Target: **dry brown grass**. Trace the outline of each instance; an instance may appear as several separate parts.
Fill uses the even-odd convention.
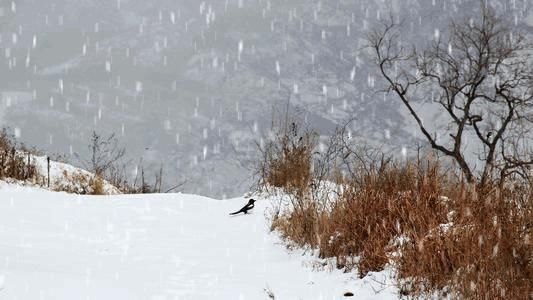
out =
[[[53,183],[52,188],[55,191],[59,191],[76,194],[85,195],[106,195],[105,184],[104,180],[100,177],[87,173],[77,172],[69,173],[64,169],[62,176]]]
[[[281,145],[273,155],[263,157],[264,183],[283,189],[287,197],[274,204],[271,227],[293,246],[318,248],[321,258],[336,258],[337,267],[356,271],[363,277],[370,271],[379,271],[389,264],[395,266],[398,271],[398,283],[403,295],[416,298],[449,293],[455,298],[478,299],[533,299],[533,190],[529,182],[519,181],[503,186],[493,185],[482,187],[465,184],[453,169],[443,169],[436,159],[401,163],[388,160],[374,161],[362,167],[351,167],[352,172],[342,177],[336,168],[330,174],[342,188],[333,201],[313,188],[322,185],[310,168],[313,163],[311,144],[304,145],[308,155],[303,155],[284,138],[277,140]]]
[[[0,179],[10,178],[11,179],[26,181],[28,180],[33,181],[37,180],[38,176],[37,168],[31,158],[31,156],[28,151],[23,151],[25,146],[17,144],[13,136],[9,134],[5,128],[0,131]]]
[[[396,249],[396,243],[409,238],[411,234],[424,235],[440,224],[446,222],[446,208],[439,200],[439,195],[443,190],[441,183],[447,180],[443,174],[439,173],[439,168],[437,164],[431,163],[425,167],[410,163],[403,165],[391,163],[384,167],[368,169],[363,173],[345,183],[344,191],[333,204],[331,210],[323,212],[320,251],[322,257],[336,257],[338,267],[345,267],[348,271],[356,267],[361,277],[370,271],[381,271],[390,261],[390,253]],[[357,256],[357,263],[352,259]]]
[[[291,242],[291,244],[301,247],[309,245],[314,246],[318,244],[319,237],[317,234],[317,227],[320,217],[319,211],[315,205],[310,201],[295,201],[296,206],[292,206],[293,208],[290,213],[283,213],[279,212],[272,216],[271,229],[279,232],[283,238]]]
[[[261,181],[260,185],[263,187],[269,187],[282,188],[287,191],[291,192],[298,193],[300,198],[304,197],[304,193],[307,190],[312,179],[313,152],[315,149],[317,141],[317,136],[315,132],[307,129],[303,129],[295,122],[290,123],[286,122],[280,131],[260,149],[262,153],[262,160],[259,167]]]
[[[397,261],[400,277],[412,279],[410,292],[417,296],[449,286],[456,295],[471,299],[527,299],[533,297],[533,245],[531,241],[533,220],[533,199],[530,186],[521,184],[512,188],[507,187],[503,188],[494,187],[486,188],[461,184],[450,197],[450,221],[447,228],[436,228],[427,235],[411,235],[412,242],[405,245],[402,249],[402,257]]]
[[[104,195],[106,194],[104,186],[104,180],[101,178],[97,176],[95,176],[90,180],[91,194],[92,195]]]
[[[302,246],[309,244],[313,245],[317,244],[316,227],[318,217],[316,203],[309,195],[312,189],[313,175],[312,169],[313,165],[313,156],[317,143],[317,134],[309,129],[301,128],[297,123],[287,121],[281,123],[281,129],[261,148],[262,158],[259,168],[260,186],[263,190],[281,189],[287,194],[290,204],[291,214],[282,214],[282,207],[277,207],[272,215],[272,221],[271,226],[272,230],[278,229],[282,235],[297,245]]]

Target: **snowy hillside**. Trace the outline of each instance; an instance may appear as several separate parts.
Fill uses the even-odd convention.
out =
[[[14,174],[6,174],[1,181],[5,181],[7,183],[37,187],[54,191],[60,191],[75,194],[83,194],[114,195],[122,193],[120,189],[116,187],[108,181],[95,176],[94,174],[88,171],[63,162],[56,161],[44,155],[36,155],[20,150],[16,152],[17,159],[20,159],[23,169],[34,168],[37,173],[28,178],[10,177]],[[99,191],[93,191],[96,186]]]
[[[267,200],[257,201],[254,213],[232,217],[227,214],[238,209],[247,201],[243,198],[221,201],[198,196],[181,194],[149,195],[78,196],[0,183],[0,244],[0,299],[254,299],[269,299],[265,289],[271,291],[277,299],[342,299],[345,292],[352,292],[357,299],[397,299],[394,286],[387,279],[388,272],[372,274],[361,280],[354,278],[356,274],[345,274],[337,270],[330,272],[328,267],[322,268],[315,258],[286,250],[275,235],[269,233],[264,211],[269,206]],[[382,287],[381,282],[390,284]]]
[[[69,164],[64,163],[51,160],[50,163],[50,188],[53,190],[70,191],[79,194],[83,194],[83,190],[89,185],[89,181],[94,178],[94,174],[80,168],[75,167]],[[47,156],[32,156],[33,162],[42,178],[43,187],[47,180],[48,168]],[[102,180],[103,189],[103,193],[108,195],[111,194],[121,194],[121,192],[115,187],[105,180]]]

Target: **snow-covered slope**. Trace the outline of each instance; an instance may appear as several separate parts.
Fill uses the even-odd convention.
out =
[[[396,290],[388,277],[390,272],[372,274],[361,280],[355,278],[355,274],[345,274],[337,270],[316,271],[318,264],[315,258],[296,252],[289,252],[274,234],[269,233],[264,211],[269,206],[266,200],[257,201],[253,214],[230,217],[228,213],[241,207],[247,201],[243,198],[222,201],[186,194],[90,196],[81,196],[50,192],[40,189],[0,183],[0,299],[269,299],[265,289],[270,290],[277,299],[342,299],[345,292],[353,292],[356,299],[397,299]],[[389,283],[383,287],[380,282]]]
[[[74,192],[81,195],[91,179],[94,178],[94,174],[80,168],[75,167],[69,164],[50,160],[50,188],[53,190],[59,190],[63,191],[66,190]],[[43,178],[47,176],[48,172],[48,164],[46,156],[32,156],[33,162],[36,166],[38,172]],[[121,194],[120,190],[105,180],[102,180],[103,192],[108,195]]]
[[[2,179],[7,183],[16,184],[26,186],[33,186],[51,190],[65,192],[75,194],[86,194],[113,195],[122,194],[121,190],[105,179],[98,178],[97,184],[95,184],[95,175],[88,171],[69,164],[53,160],[48,161],[47,156],[43,155],[39,155],[29,154],[23,151],[20,151],[16,154],[25,161],[28,159],[37,171],[37,175],[31,177],[23,181],[8,177]],[[99,191],[95,193],[94,189],[98,184]],[[48,175],[50,181],[48,186]]]

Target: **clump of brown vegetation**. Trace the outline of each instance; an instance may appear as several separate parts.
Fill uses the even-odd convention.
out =
[[[105,187],[105,181],[100,177],[93,174],[88,173],[80,171],[69,173],[68,171],[64,170],[61,177],[56,179],[52,186],[52,190],[82,195],[103,195],[107,194]]]
[[[533,196],[530,183],[521,182],[516,184],[504,186],[478,186],[460,183],[449,193],[448,208],[449,219],[447,224],[436,227],[425,235],[412,235],[408,237],[412,240],[401,248],[401,255],[396,263],[398,267],[400,277],[411,279],[408,292],[419,295],[448,287],[457,296],[468,298],[501,299],[527,299],[533,297],[533,245],[531,238],[533,231]]]
[[[38,177],[37,169],[31,157],[30,151],[26,150],[24,146],[17,143],[12,135],[8,133],[7,129],[3,128],[0,132],[0,179],[11,179],[25,181],[29,180],[34,182]]]
[[[395,162],[390,162],[385,165],[378,165],[370,164],[364,172],[355,174],[344,183],[344,189],[337,200],[332,205],[330,211],[325,212],[323,238],[319,246],[322,257],[336,257],[338,266],[350,269],[356,267],[361,277],[370,271],[380,271],[389,263],[391,254],[400,243],[417,235],[425,236],[433,229],[446,222],[446,208],[440,200],[439,196],[443,193],[447,178],[440,172],[438,164],[429,162],[424,166],[413,163],[402,164]],[[360,259],[356,265],[349,259],[357,255]]]
[[[291,122],[289,126],[287,121],[279,132],[274,133],[275,136],[267,142],[263,149],[264,156],[260,168],[261,178],[264,179],[263,185],[278,188],[283,188],[287,190],[301,191],[306,189],[312,178],[312,156],[316,146],[317,140],[317,134],[308,129],[301,129],[299,125],[295,122]]]
[[[317,219],[315,201],[309,197],[313,188],[312,184],[313,176],[313,153],[317,145],[317,134],[311,130],[303,128],[293,121],[286,119],[280,123],[281,129],[273,133],[270,139],[260,147],[263,157],[259,166],[260,188],[274,192],[282,190],[288,196],[292,213],[287,215],[282,213],[282,202],[276,207],[272,219],[272,229],[280,229],[281,233],[299,246],[303,246],[307,244],[316,244],[316,227]]]
[[[533,192],[529,181],[508,178],[505,184],[498,184],[498,179],[482,185],[467,183],[460,171],[452,166],[446,167],[429,153],[411,161],[397,161],[378,152],[365,149],[353,150],[342,138],[332,139],[325,151],[317,152],[317,139],[300,138],[305,133],[279,129],[279,134],[262,148],[263,158],[260,165],[260,186],[266,191],[277,196],[278,201],[273,202],[271,229],[279,233],[291,246],[317,248],[320,258],[335,258],[337,267],[347,271],[356,270],[361,277],[369,272],[383,270],[388,264],[398,269],[398,283],[403,295],[418,297],[447,293],[459,298],[528,299],[533,291],[533,244],[531,240],[533,227]],[[295,150],[306,148],[306,156]],[[307,142],[293,145],[294,140]],[[282,196],[273,192],[283,190]]]

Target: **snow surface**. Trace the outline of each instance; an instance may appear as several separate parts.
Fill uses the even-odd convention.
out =
[[[269,232],[264,212],[270,206],[266,200],[258,201],[253,213],[231,217],[227,214],[238,209],[247,201],[242,198],[223,201],[185,194],[89,196],[71,195],[0,182],[0,299],[269,299],[265,289],[271,290],[277,299],[342,299],[344,293],[350,291],[356,295],[350,299],[397,299],[397,291],[392,282],[390,270],[371,274],[363,279],[357,279],[355,273],[344,273],[338,270],[317,270],[318,260],[310,255],[303,255],[301,251],[288,251],[276,235]]]

